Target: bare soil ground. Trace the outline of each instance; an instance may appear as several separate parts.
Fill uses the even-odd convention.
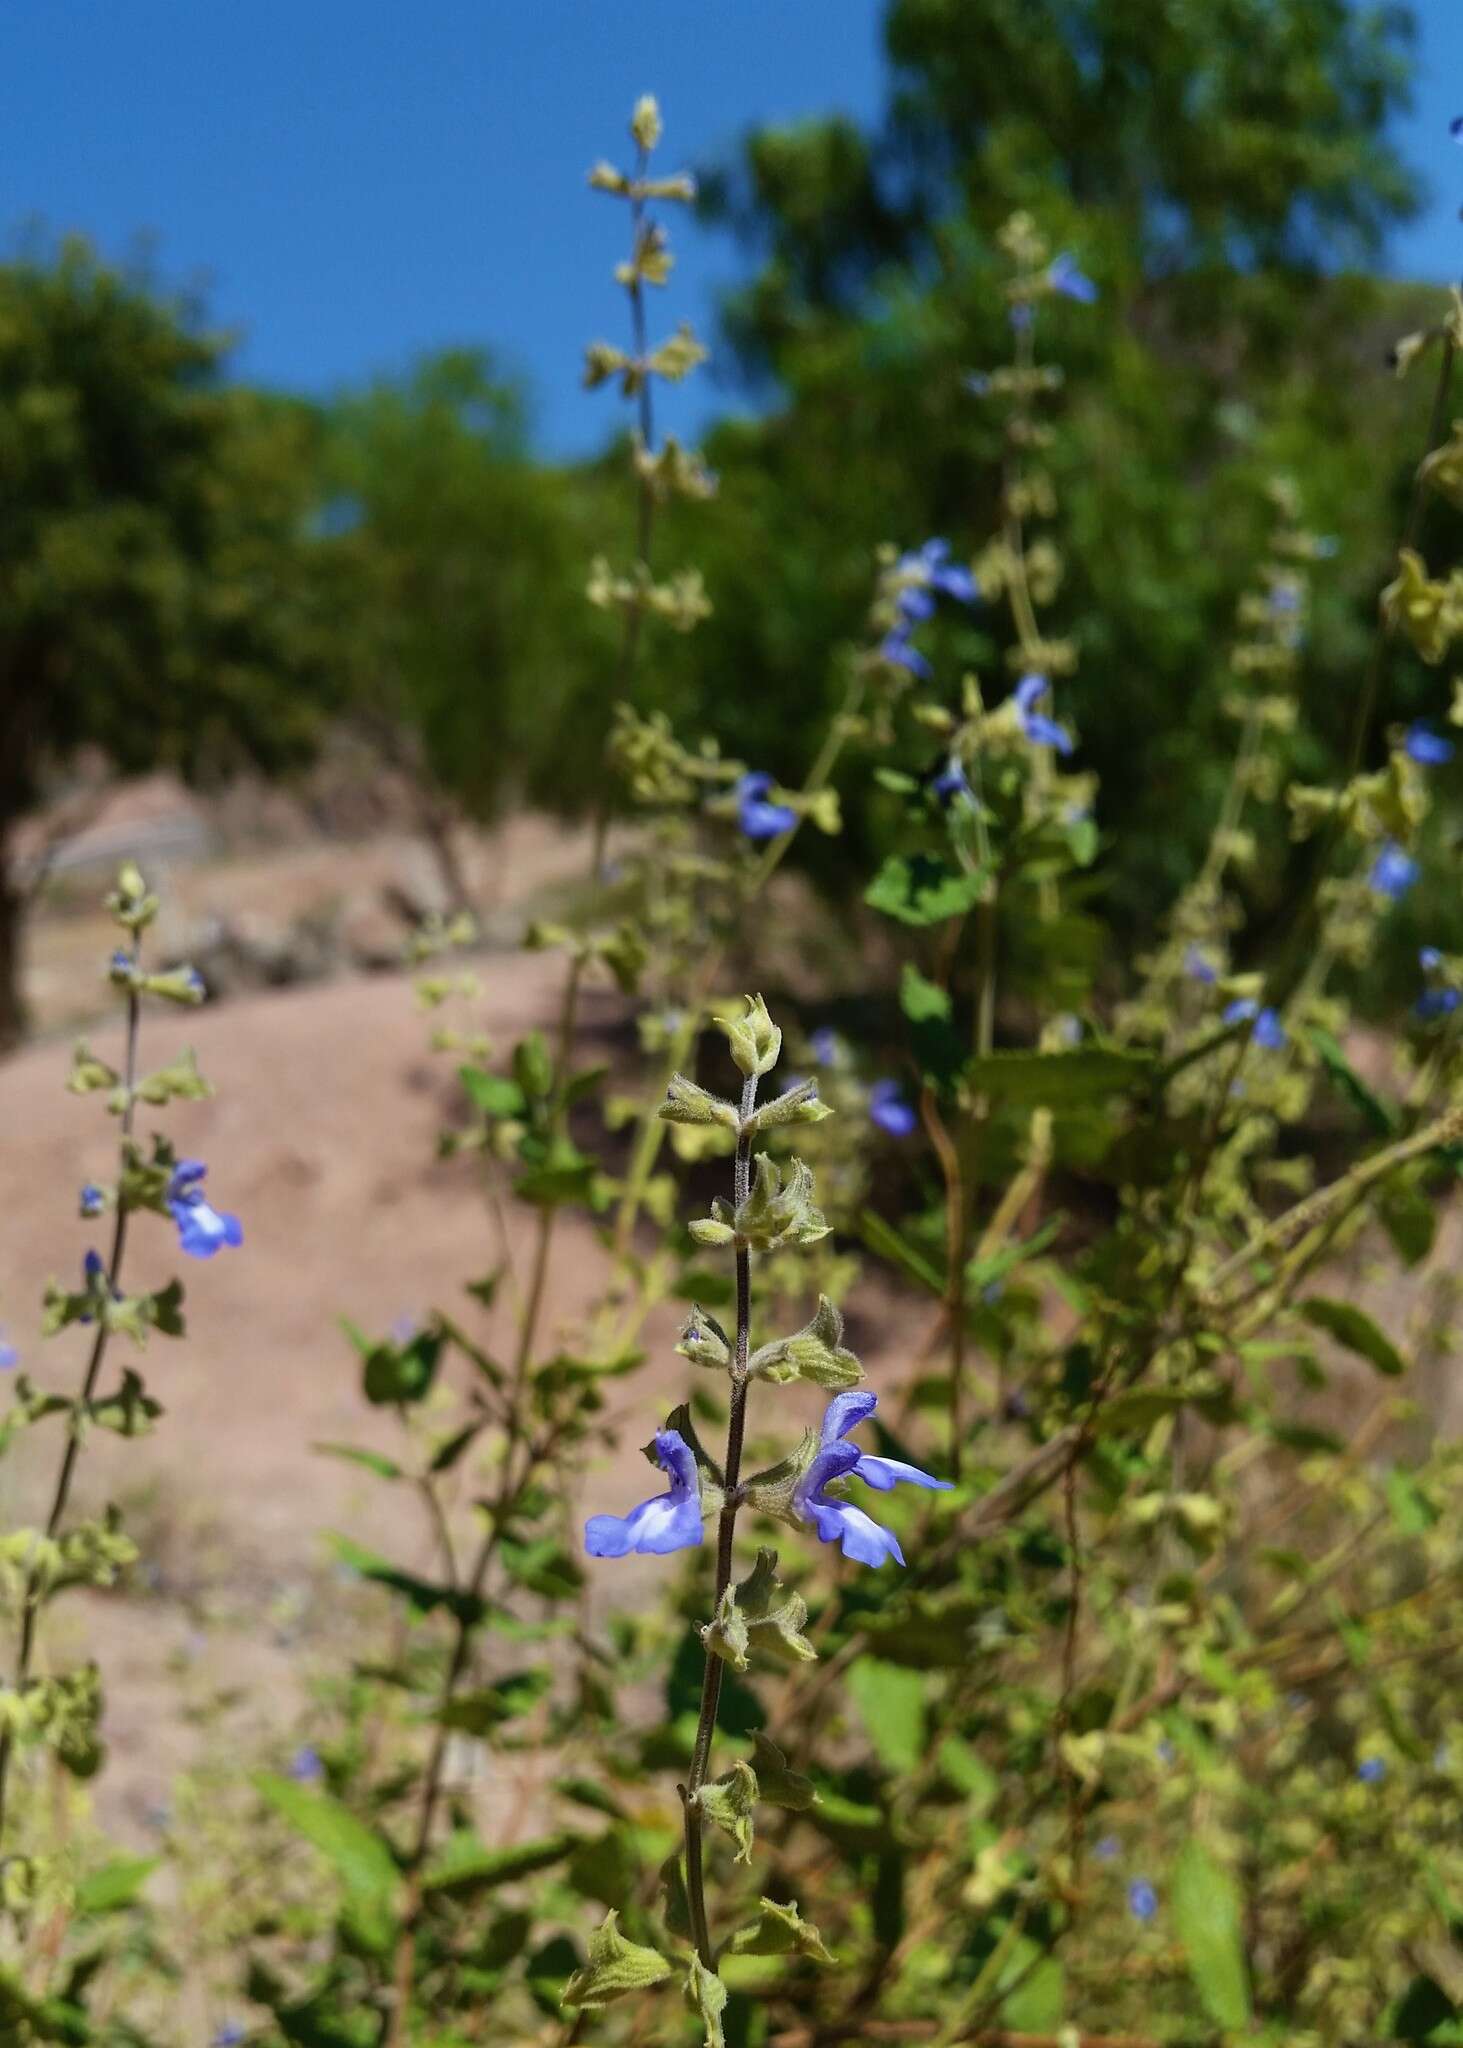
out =
[[[245,1246],[205,1264],[179,1258],[170,1229],[146,1218],[128,1252],[128,1286],[156,1285],[182,1269],[189,1334],[181,1345],[154,1338],[144,1362],[149,1387],[167,1412],[153,1435],[129,1444],[99,1432],[87,1441],[76,1498],[79,1511],[118,1499],[145,1557],[127,1592],[63,1602],[57,1640],[99,1654],[107,1681],[111,1766],[97,1784],[103,1824],[134,1838],[167,1806],[173,1774],[193,1758],[199,1738],[185,1702],[222,1687],[240,1692],[226,1739],[241,1753],[286,1741],[303,1705],[303,1670],[361,1625],[323,1537],[331,1529],[422,1566],[428,1543],[412,1498],[312,1449],[322,1441],[396,1446],[396,1423],[362,1401],[358,1358],[338,1326],[343,1313],[372,1333],[440,1304],[492,1337],[492,1320],[461,1294],[464,1283],[494,1265],[497,1245],[473,1161],[438,1161],[435,1142],[450,1099],[452,1062],[428,1051],[428,1023],[400,970],[238,997],[192,1012],[149,1010],[144,1065],[192,1042],[216,1097],[171,1107],[164,1124],[180,1151],[209,1161],[212,1197],[244,1220]],[[82,1026],[101,1057],[118,1060],[121,1030],[101,972],[114,936],[76,882],[60,908],[37,918],[30,947],[31,997],[42,1027],[37,1040],[0,1067],[0,1321],[40,1385],[72,1389],[85,1369],[85,1331],[39,1340],[39,1284],[51,1273],[69,1284],[102,1227],[78,1222],[75,1192],[86,1178],[111,1176],[114,1130],[99,1101],[65,1092],[69,1031]],[[280,923],[330,901],[373,915],[383,886],[429,887],[419,847],[401,836],[362,846],[303,845],[241,859],[176,867],[163,943],[179,948],[205,919],[254,915]],[[506,937],[532,904],[584,871],[584,845],[530,818],[472,850],[480,880],[494,884]],[[482,1026],[503,1046],[554,1015],[563,968],[557,957],[504,951],[479,957]],[[544,1342],[571,1330],[594,1296],[601,1254],[587,1225],[564,1216],[557,1241]],[[35,1431],[0,1467],[0,1525],[43,1516],[60,1448],[55,1429]],[[594,1480],[585,1512],[638,1498],[654,1394],[645,1387],[646,1425]],[[587,1023],[617,1021],[617,998],[591,997]]]

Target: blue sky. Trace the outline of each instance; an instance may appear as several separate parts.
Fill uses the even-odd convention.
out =
[[[420,0],[34,0],[11,0],[0,15],[0,229],[8,243],[28,221],[85,232],[116,256],[147,234],[163,278],[205,286],[215,317],[240,331],[239,374],[315,394],[403,367],[416,353],[448,343],[491,342],[531,377],[540,445],[560,455],[594,447],[616,409],[613,397],[579,390],[580,344],[597,333],[618,340],[624,311],[608,275],[623,243],[623,209],[586,189],[583,174],[594,157],[622,152],[625,115],[638,92],[655,89],[666,110],[665,162],[706,158],[750,124],[836,108],[872,117],[881,101],[880,0]],[[1437,280],[1463,272],[1463,152],[1447,140],[1447,119],[1463,109],[1463,0],[1417,0],[1423,29],[1417,110],[1402,126],[1403,147],[1434,189],[1426,217],[1396,239],[1390,267]],[[736,273],[735,249],[678,217],[680,265],[667,306],[710,332],[717,288]],[[682,430],[734,398],[702,382],[671,409]]]

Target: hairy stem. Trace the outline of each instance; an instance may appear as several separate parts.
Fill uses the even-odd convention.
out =
[[[708,1776],[724,1669],[723,1660],[707,1645],[700,1708],[689,1777],[683,1791],[686,1888],[694,1943],[703,1966],[715,1968],[705,1900],[701,1811],[696,1797]],[[724,1476],[725,1492],[718,1524],[716,1574],[711,1617],[716,1617],[732,1577],[735,1524],[739,1505],[739,1479],[744,1437],[750,1333],[750,1252],[740,1243],[736,1251],[736,1327]],[[756,1106],[757,1076],[747,1075],[741,1097],[741,1120],[734,1167],[734,1201],[740,1207],[750,1192],[750,1135],[747,1126]]]
[[[127,1238],[129,1207],[120,1182],[125,1171],[134,1120],[136,1067],[140,1017],[140,998],[134,982],[128,990],[123,1106],[119,1136],[119,1186],[111,1246],[104,1281],[108,1299],[118,1287]],[[91,1352],[80,1392],[72,1411],[65,1445],[45,1529],[47,1539],[55,1539],[66,1513],[80,1451],[84,1418],[95,1391],[107,1349],[111,1326],[99,1308]],[[14,1682],[15,1693],[24,1694],[30,1682],[43,1590],[40,1574],[32,1566],[24,1583]],[[10,1768],[15,1741],[8,1725],[0,1738],[0,1852],[4,1846]],[[135,976],[140,952],[140,935],[134,934],[130,957]]]

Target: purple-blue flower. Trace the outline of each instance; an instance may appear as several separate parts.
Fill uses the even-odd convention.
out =
[[[1419,965],[1425,973],[1435,972],[1442,966],[1443,956],[1439,948],[1431,946],[1424,946],[1419,953]]]
[[[964,374],[961,380],[964,389],[972,396],[983,397],[989,394],[991,387],[991,378],[987,372],[969,372]]]
[[[1065,296],[1084,304],[1094,303],[1099,295],[1097,286],[1078,266],[1070,252],[1062,252],[1052,262],[1048,271],[1048,281],[1052,289]]]
[[[212,2037],[212,2048],[237,2048],[246,2038],[245,2029],[239,2022],[230,2020],[221,2024]]]
[[[938,536],[926,541],[919,549],[906,552],[897,562],[897,573],[920,580],[904,585],[895,601],[903,617],[922,621],[932,615],[934,608],[932,592],[938,592],[966,604],[976,603],[979,597],[978,585],[969,567],[949,562],[950,544]]]
[[[109,971],[113,976],[126,978],[131,976],[134,970],[134,961],[128,951],[120,947],[110,956]]]
[[[1454,742],[1437,733],[1423,721],[1414,721],[1408,729],[1404,743],[1404,750],[1413,761],[1424,766],[1443,765],[1451,761],[1455,752]]]
[[[7,1332],[0,1326],[0,1370],[12,1370],[19,1364],[19,1351],[8,1341]]]
[[[929,788],[942,804],[947,804],[961,797],[972,799],[974,794],[968,780],[962,763],[952,754],[942,770],[932,778]]]
[[[102,1214],[105,1207],[105,1191],[95,1182],[86,1182],[80,1190],[80,1213],[83,1218],[92,1219]]]
[[[902,1565],[906,1562],[896,1536],[851,1502],[826,1496],[825,1489],[833,1479],[856,1477],[884,1492],[903,1482],[946,1491],[950,1484],[902,1461],[868,1455],[846,1440],[849,1432],[873,1412],[878,1397],[856,1389],[835,1396],[825,1412],[818,1451],[794,1493],[794,1511],[812,1523],[821,1542],[838,1542],[845,1556],[879,1569],[886,1559]]]
[[[1287,1034],[1276,1011],[1268,1006],[1262,1007],[1254,998],[1240,998],[1230,1003],[1222,1014],[1222,1021],[1226,1024],[1253,1022],[1252,1038],[1255,1043],[1267,1050],[1280,1050],[1287,1042]]]
[[[678,1431],[665,1429],[654,1436],[655,1459],[672,1480],[668,1491],[636,1506],[625,1518],[603,1513],[589,1518],[585,1526],[585,1545],[590,1556],[619,1557],[632,1553],[661,1554],[701,1544],[703,1535],[699,1482],[694,1455]]]
[[[1363,1760],[1357,1765],[1356,1776],[1361,1782],[1369,1784],[1380,1782],[1385,1776],[1387,1767],[1384,1759],[1379,1757],[1370,1757]]]
[[[1023,734],[1034,744],[1051,746],[1065,757],[1073,752],[1074,743],[1065,730],[1053,720],[1033,708],[1050,689],[1049,678],[1044,674],[1030,671],[1019,679],[1014,695]]]
[[[1154,1887],[1148,1880],[1139,1878],[1132,1881],[1128,1886],[1127,1895],[1129,1910],[1136,1919],[1145,1924],[1154,1918],[1158,1909],[1158,1899]]]
[[[816,1063],[821,1066],[831,1066],[838,1063],[840,1055],[840,1043],[836,1032],[830,1027],[822,1027],[811,1034],[809,1045]]]
[[[1021,301],[1011,306],[1009,314],[1009,323],[1013,331],[1019,333],[1028,331],[1034,323],[1034,309],[1028,301]]]
[[[744,774],[735,786],[733,793],[738,803],[738,822],[743,835],[755,841],[771,839],[793,829],[798,823],[797,813],[787,806],[767,800],[767,793],[774,784],[770,774],[761,771]]]
[[[1457,1010],[1463,997],[1455,987],[1436,987],[1425,990],[1419,997],[1414,1007],[1415,1015],[1422,1021],[1434,1021]]]
[[[1396,841],[1389,839],[1384,842],[1375,859],[1368,878],[1372,890],[1393,900],[1400,899],[1415,883],[1420,873],[1419,865]]]
[[[208,1169],[202,1161],[184,1159],[175,1166],[168,1183],[165,1196],[166,1205],[178,1230],[180,1248],[187,1255],[198,1258],[209,1258],[224,1247],[239,1247],[242,1243],[242,1228],[237,1216],[216,1211],[204,1197],[201,1186]]]
[[[933,673],[929,660],[910,643],[911,625],[901,624],[890,631],[880,644],[879,652],[882,659],[890,665],[903,668],[918,679],[927,681]]]
[[[1120,1840],[1114,1835],[1106,1834],[1096,1843],[1094,1853],[1098,1860],[1105,1863],[1115,1862],[1119,1857],[1121,1852]]]
[[[1217,969],[1197,945],[1190,945],[1185,953],[1184,962],[1184,971],[1190,977],[1202,983],[1213,984],[1217,978]]]
[[[899,1083],[891,1078],[874,1082],[869,1095],[869,1117],[874,1124],[891,1136],[902,1138],[912,1135],[917,1125],[916,1113],[904,1096]]]
[[[304,1745],[294,1754],[289,1766],[289,1776],[297,1782],[314,1784],[324,1777],[324,1764],[316,1751],[311,1745]]]
[[[1293,584],[1279,584],[1271,590],[1269,603],[1272,613],[1279,614],[1292,613],[1299,609],[1300,601],[1300,593]]]

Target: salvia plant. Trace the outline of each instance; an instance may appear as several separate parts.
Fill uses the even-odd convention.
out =
[[[1432,506],[1463,501],[1463,429],[1448,424],[1463,298],[1396,351],[1399,371],[1437,370],[1429,427],[1363,675],[1318,675],[1312,633],[1336,549],[1284,475],[1264,484],[1265,540],[1222,653],[1231,760],[1206,854],[1137,959],[1112,960],[1101,915],[1101,794],[1082,757],[1079,620],[1064,610],[1062,345],[1101,287],[1026,214],[1000,236],[1010,357],[965,379],[1001,442],[994,526],[964,543],[910,534],[882,549],[826,739],[795,788],[645,708],[656,634],[698,629],[710,607],[695,567],[663,561],[665,505],[715,491],[700,457],[656,435],[656,384],[694,369],[700,344],[653,319],[672,262],[661,216],[694,188],[653,168],[661,117],[648,99],[633,111],[631,168],[597,165],[590,184],[626,209],[628,337],[590,349],[586,373],[629,407],[630,538],[589,565],[587,598],[619,622],[605,695],[608,774],[583,889],[525,942],[562,958],[552,1022],[501,1051],[482,1023],[484,969],[468,919],[428,925],[411,948],[419,996],[455,1080],[441,1152],[476,1183],[495,1248],[463,1296],[380,1335],[352,1329],[365,1399],[397,1437],[320,1448],[416,1503],[421,1548],[409,1561],[331,1535],[360,1623],[350,1666],[318,1677],[307,1720],[248,1771],[215,1757],[179,1788],[166,1916],[138,1904],[146,1864],[83,1878],[46,1848],[30,1756],[88,1771],[99,1759],[97,1679],[40,1660],[42,1613],[66,1584],[106,1582],[130,1557],[113,1524],[69,1520],[71,1474],[91,1424],[134,1432],[157,1414],[139,1379],[104,1380],[108,1340],[178,1330],[178,1293],[124,1294],[126,1217],[151,1208],[201,1257],[239,1239],[204,1197],[202,1167],[136,1135],[137,1108],[202,1090],[191,1060],[146,1076],[135,1056],[142,999],[199,994],[187,972],[149,973],[138,951],[155,906],[129,870],[114,895],[129,1043],[122,1070],[79,1052],[72,1086],[101,1092],[122,1123],[118,1169],[80,1199],[116,1236],[47,1318],[92,1330],[81,1395],[42,1395],[20,1377],[6,1438],[57,1417],[64,1450],[50,1526],[7,1537],[16,1650],[0,1750],[12,2024],[20,2040],[192,2041],[160,1985],[206,1976],[213,2040],[326,2048],[705,2041],[709,2048],[823,2048],[860,2040],[1095,2048],[1463,2039],[1460,1463],[1424,1420],[1451,1358],[1458,1283],[1432,1250],[1463,1155],[1463,960],[1424,945],[1413,1004],[1374,1058],[1357,1054],[1348,1000],[1421,874],[1463,704],[1442,673],[1463,634],[1463,573],[1434,557]],[[895,1002],[728,996],[760,981],[779,868],[804,827],[833,835],[851,802],[879,818],[881,858],[852,917]],[[1301,778],[1307,699],[1322,686],[1353,702],[1349,765],[1336,788]],[[1406,649],[1439,684],[1424,716],[1378,732],[1390,665]],[[1292,945],[1260,951],[1256,911],[1282,862],[1295,874]],[[646,1498],[612,1494],[605,1456],[654,1422]],[[598,1263],[571,1316],[558,1289],[571,1229]],[[667,1413],[638,1376],[674,1353],[689,1383]]]

